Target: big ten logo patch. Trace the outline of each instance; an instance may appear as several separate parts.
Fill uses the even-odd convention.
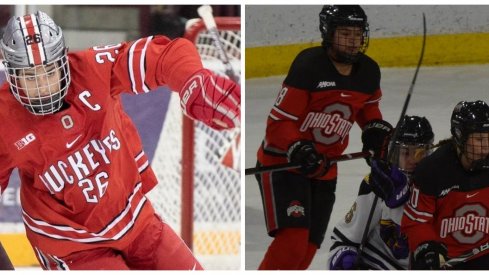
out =
[[[29,133],[24,137],[15,142],[15,145],[19,151],[20,150],[24,148],[24,147],[36,139],[36,138],[33,133]]]
[[[297,218],[304,216],[305,216],[305,211],[300,201],[295,200],[290,203],[288,208],[287,209],[287,216],[291,216]]]

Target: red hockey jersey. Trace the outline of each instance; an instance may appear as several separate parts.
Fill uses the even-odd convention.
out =
[[[22,107],[10,93],[8,83],[1,87],[0,96],[0,177],[1,190],[5,190],[12,170],[17,167],[21,178],[21,201],[23,218],[28,237],[33,247],[57,256],[64,256],[76,251],[101,247],[123,248],[138,235],[144,225],[144,221],[153,216],[154,210],[144,195],[156,185],[156,178],[148,162],[135,126],[123,110],[120,98],[122,92],[135,94],[147,92],[159,86],[166,85],[178,92],[190,76],[203,67],[193,43],[182,39],[171,41],[165,37],[147,37],[133,42],[103,47],[97,47],[83,52],[69,53],[69,62],[72,80],[65,100],[69,107],[53,115],[35,116]]]
[[[414,177],[415,186],[412,191],[410,201],[405,205],[403,218],[401,224],[401,229],[408,236],[409,248],[412,252],[422,243],[428,241],[435,241],[443,243],[448,247],[448,257],[457,257],[467,252],[477,249],[483,251],[489,249],[489,200],[489,171],[468,172],[463,169],[458,159],[456,152],[451,143],[441,147],[431,155],[422,160],[417,166]],[[481,254],[486,254],[489,250]]]
[[[268,117],[266,133],[263,143],[258,152],[258,161],[264,165],[287,163],[286,151],[293,142],[300,140],[306,140],[313,141],[318,151],[327,156],[338,156],[344,151],[348,144],[350,129],[356,121],[362,128],[370,120],[383,118],[379,109],[379,102],[382,94],[380,87],[380,71],[376,62],[363,54],[354,66],[351,75],[347,76],[340,75],[322,47],[314,47],[305,50],[298,55],[292,65]],[[329,179],[336,178],[337,168],[335,164],[322,179]]]

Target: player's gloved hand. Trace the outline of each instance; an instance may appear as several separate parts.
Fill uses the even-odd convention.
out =
[[[353,247],[351,247],[347,246],[342,248],[335,253],[332,257],[329,268],[331,270],[349,270],[356,269],[355,263],[357,259],[358,255],[357,250]]]
[[[366,158],[368,166],[370,164],[370,158],[383,158],[387,153],[388,144],[392,133],[393,129],[392,125],[386,121],[382,120],[372,120],[364,126],[362,133],[361,138],[363,145],[362,151],[373,151],[374,155],[375,156]]]
[[[443,243],[434,241],[428,241],[419,245],[416,249],[413,256],[413,260],[411,268],[417,270],[439,270],[441,266],[440,260],[443,256],[442,262],[447,258],[447,247]]]
[[[310,178],[314,178],[323,176],[328,171],[329,167],[329,163],[326,158],[322,155],[318,153],[314,145],[311,141],[298,141],[289,146],[287,153],[289,163],[295,163],[301,165],[299,171]]]
[[[183,110],[186,115],[193,119],[201,121],[213,128],[219,130],[240,127],[240,86],[228,79],[217,75],[206,69],[202,69],[194,74],[184,85],[180,92],[181,105]]]
[[[391,208],[395,208],[405,203],[409,198],[409,188],[407,176],[397,168],[398,167],[378,159],[371,159],[371,171],[369,183],[374,193],[385,201],[386,205]]]

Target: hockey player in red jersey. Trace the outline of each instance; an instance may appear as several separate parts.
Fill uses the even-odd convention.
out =
[[[445,260],[461,257],[465,259],[460,263],[455,265],[453,269],[489,269],[489,223],[488,219],[489,203],[487,199],[489,195],[489,106],[484,102],[479,100],[471,102],[463,101],[457,104],[452,113],[451,122],[452,141],[442,146],[431,155],[420,162],[415,170],[414,185],[410,199],[405,207],[401,227],[402,231],[408,236],[409,248],[412,252],[411,269],[439,269]]]
[[[122,108],[120,93],[141,94],[166,84],[180,95],[182,108],[187,115],[217,129],[238,127],[240,117],[240,88],[233,81],[217,76],[203,68],[199,55],[191,42],[183,39],[170,40],[163,36],[146,37],[135,41],[102,47],[97,47],[81,52],[68,53],[61,29],[47,14],[40,12],[10,19],[6,27],[1,43],[8,82],[0,88],[0,188],[5,191],[12,169],[18,168],[21,180],[21,197],[22,213],[27,236],[42,267],[48,269],[203,269],[185,244],[166,223],[159,218],[145,195],[158,183],[149,164],[135,126]]]
[[[378,154],[387,135],[392,127],[382,119],[378,104],[381,98],[380,79],[380,71],[377,63],[364,54],[368,44],[369,34],[367,18],[361,6],[324,6],[319,15],[319,25],[323,40],[322,46],[314,47],[304,50],[295,58],[268,118],[265,137],[258,151],[258,166],[293,162],[303,165],[299,170],[264,173],[257,177],[262,195],[264,211],[268,234],[274,238],[258,269],[307,269],[320,245],[323,241],[335,199],[337,165],[329,167],[327,157],[340,155],[348,145],[349,133],[355,121],[363,129],[362,138],[365,150],[374,150]]]

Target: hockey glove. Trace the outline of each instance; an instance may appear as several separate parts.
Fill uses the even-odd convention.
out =
[[[447,259],[447,247],[442,243],[434,241],[428,241],[419,245],[415,251],[413,256],[413,260],[412,264],[411,269],[418,270],[439,270],[441,266],[440,259],[443,261]]]
[[[185,84],[180,92],[181,105],[183,110],[186,115],[193,119],[198,120],[213,128],[219,130],[240,127],[240,86],[228,79],[214,74],[206,69],[202,69],[193,75]]]
[[[382,158],[387,155],[388,144],[392,133],[393,129],[392,125],[386,121],[382,120],[372,120],[364,126],[362,133],[361,138],[363,145],[362,151],[373,151],[374,153],[373,158]],[[368,166],[370,164],[370,157],[366,158]]]
[[[347,246],[347,247],[342,248],[335,253],[332,257],[329,268],[331,270],[349,270],[356,269],[355,264],[356,260],[358,256],[357,250],[353,247],[351,247]]]
[[[308,177],[313,178],[320,177],[324,175],[328,171],[329,167],[329,163],[325,157],[318,153],[312,142],[308,141],[298,141],[289,146],[287,153],[289,163],[295,163],[302,166],[299,169],[300,172]]]
[[[386,202],[384,203],[390,208],[395,208],[405,203],[409,198],[409,188],[407,176],[394,165],[391,165],[384,161],[376,159],[371,159],[371,171],[369,183],[374,193]]]

